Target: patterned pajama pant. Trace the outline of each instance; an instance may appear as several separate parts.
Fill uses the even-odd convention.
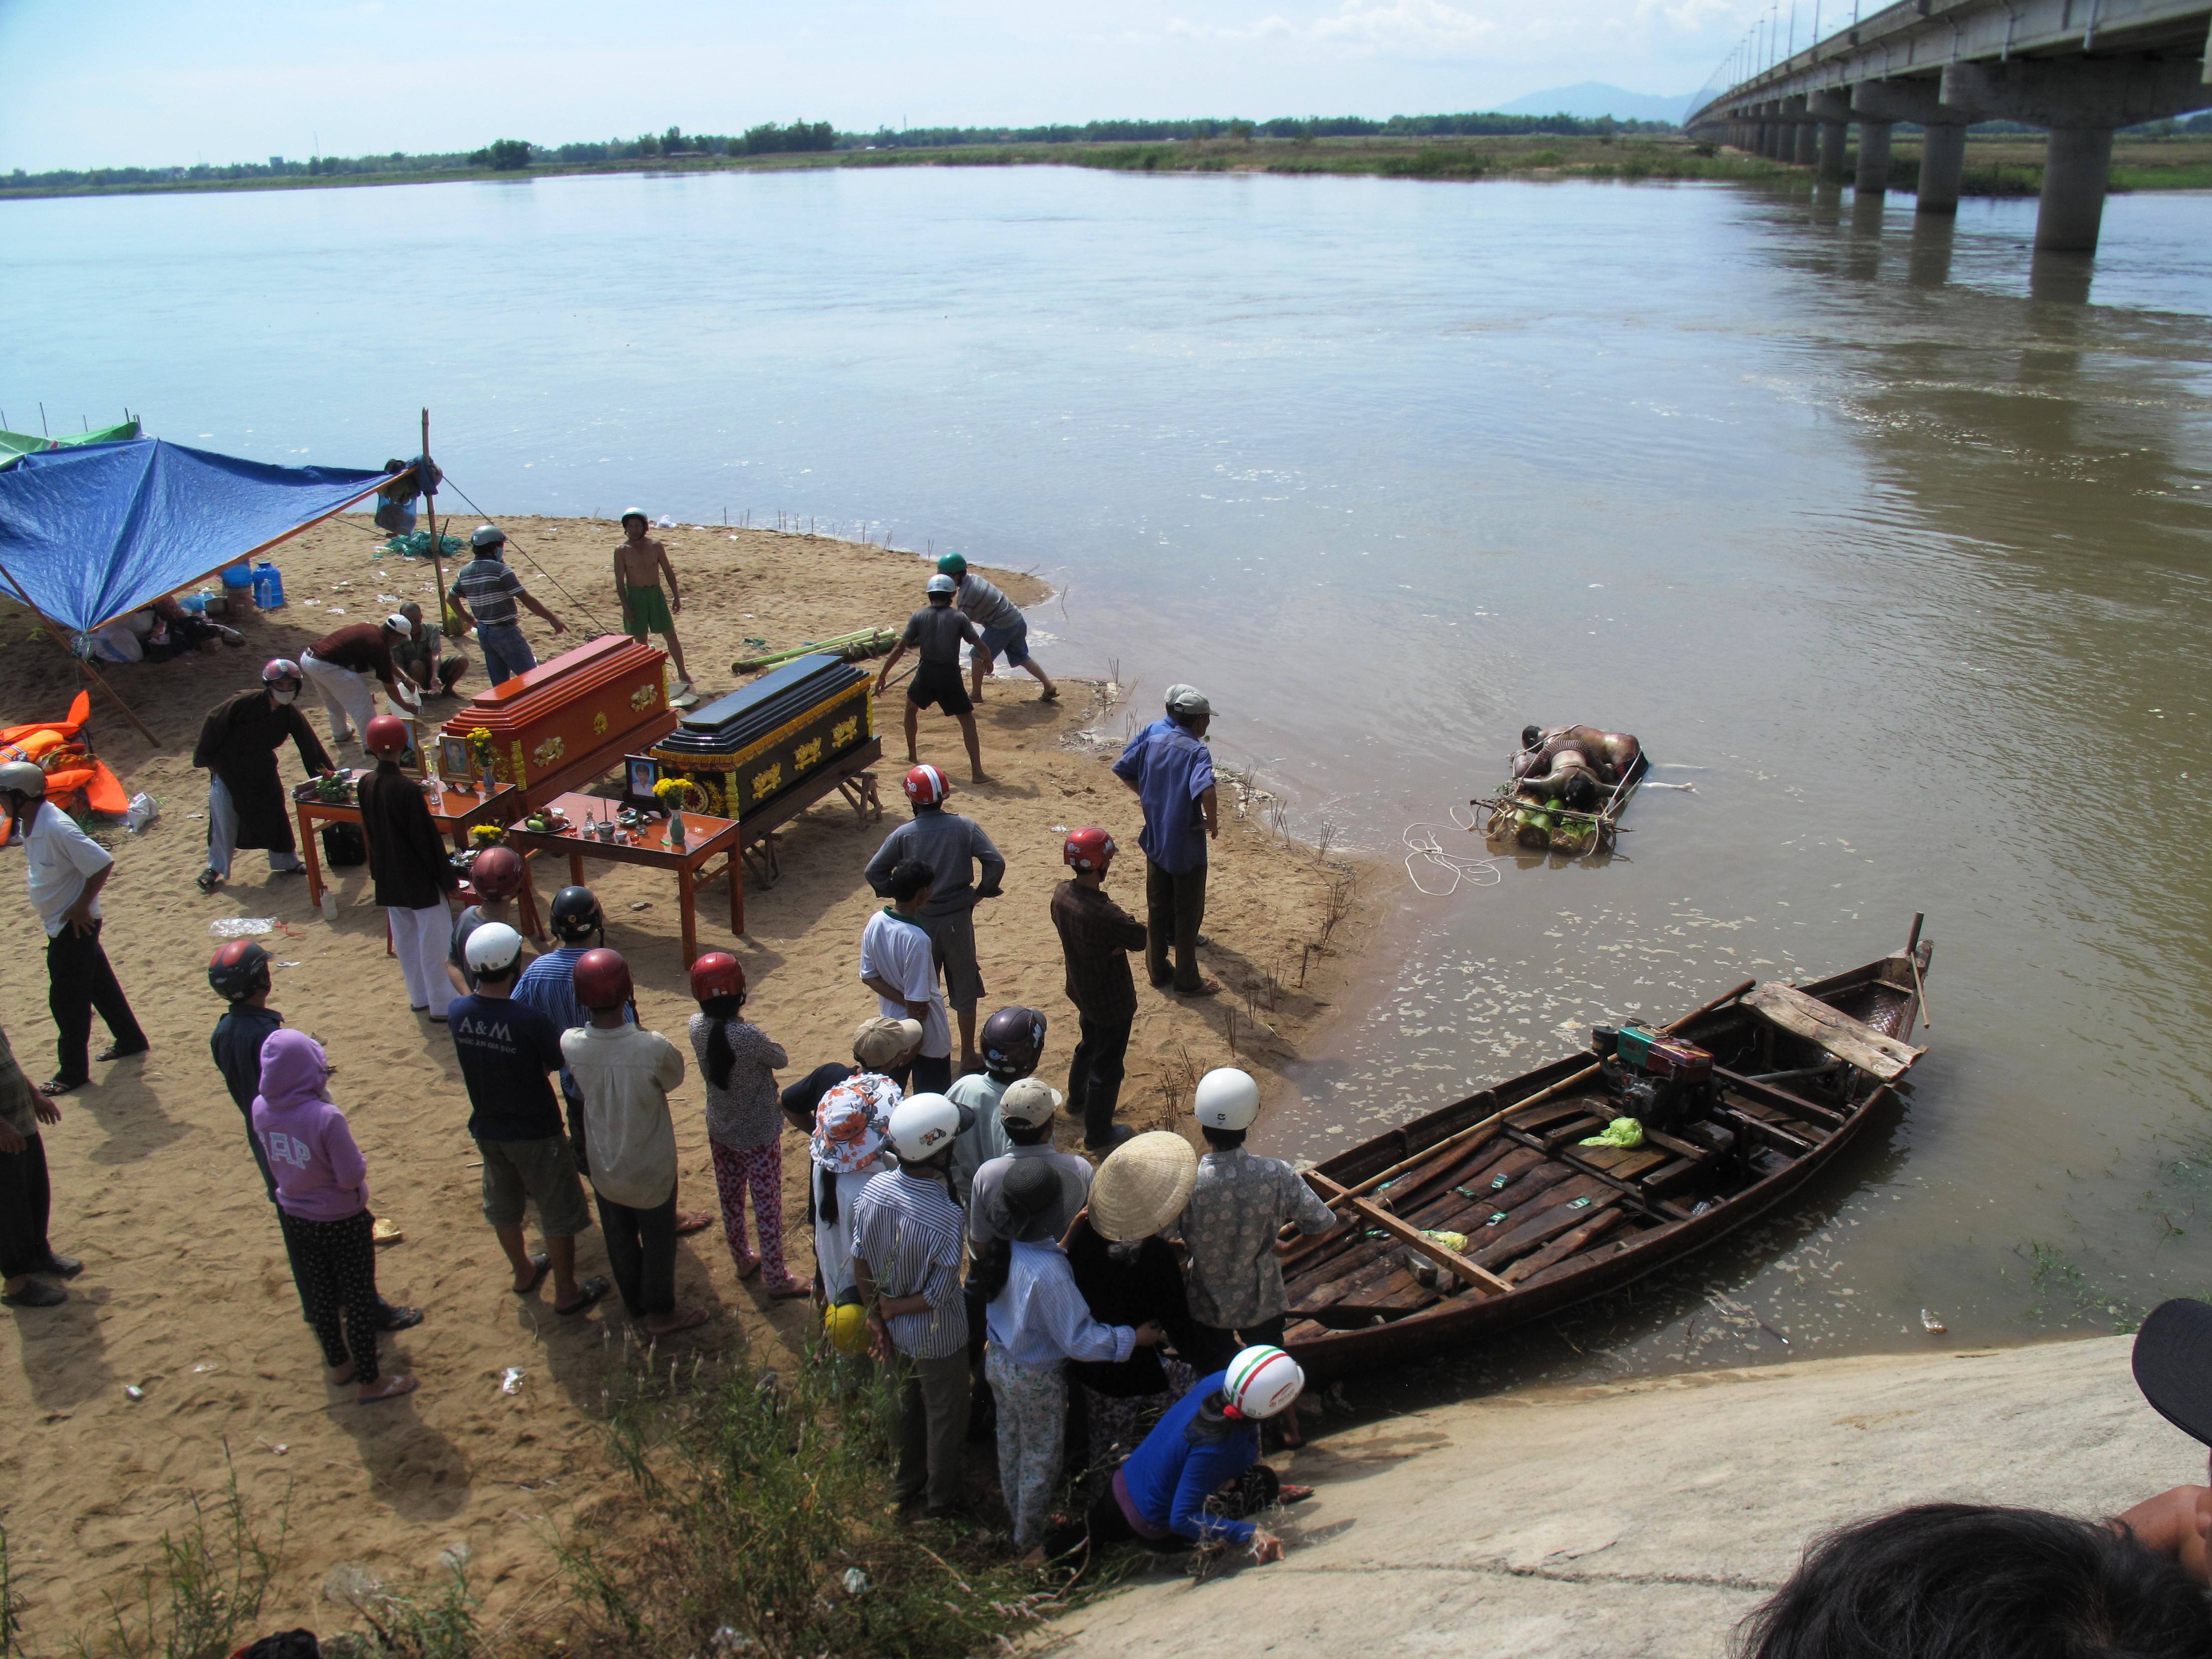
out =
[[[739,1150],[709,1141],[726,1243],[735,1261],[742,1268],[750,1255],[744,1246],[744,1189],[750,1187],[759,1256],[768,1285],[779,1287],[790,1282],[782,1245],[782,1164],[781,1142],[774,1140],[760,1146]]]
[[[1025,1552],[1042,1543],[1051,1500],[1061,1471],[1066,1405],[1066,1375],[1060,1364],[1033,1368],[1011,1360],[994,1344],[986,1354],[985,1370],[997,1402],[997,1448],[1003,1495],[1012,1522],[1016,1549]]]
[[[382,1311],[376,1285],[372,1214],[366,1209],[339,1221],[317,1221],[293,1217],[279,1210],[280,1224],[299,1289],[327,1365],[336,1370],[352,1358],[355,1382],[373,1383],[380,1378],[376,1339]]]

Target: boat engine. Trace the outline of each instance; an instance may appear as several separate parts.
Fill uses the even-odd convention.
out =
[[[1675,1038],[1664,1036],[1642,1025],[1631,1024],[1618,1027],[1593,1027],[1592,1048],[1601,1058],[1601,1076],[1619,1115],[1634,1116],[1648,1128],[1670,1131],[1705,1115],[1714,1103],[1713,1056],[1706,1050]]]

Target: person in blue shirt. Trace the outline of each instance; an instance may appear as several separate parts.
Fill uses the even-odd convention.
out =
[[[590,1014],[575,996],[573,987],[574,964],[590,949],[605,944],[605,918],[600,904],[589,887],[573,885],[559,890],[550,909],[548,925],[559,943],[556,949],[531,960],[512,992],[514,1000],[544,1014],[560,1033],[591,1024]],[[582,1090],[565,1063],[560,1073],[570,1143],[579,1174],[589,1176],[588,1148],[584,1127]],[[699,1210],[686,1211],[678,1207],[675,1231],[680,1235],[701,1231],[715,1223],[716,1212]],[[634,1005],[623,1010],[623,1024],[637,1024]]]
[[[1203,740],[1211,722],[1211,702],[1194,687],[1180,684],[1168,689],[1167,718],[1148,726],[1133,739],[1112,770],[1140,799],[1145,822],[1139,842],[1146,858],[1147,968],[1152,986],[1185,995],[1208,996],[1218,994],[1221,985],[1199,970],[1195,954],[1205,908],[1208,840],[1218,839],[1218,820],[1214,769]],[[1168,961],[1170,940],[1175,957],[1171,973]]]
[[[1043,1557],[1056,1559],[1085,1546],[1093,1552],[1132,1540],[1161,1553],[1211,1545],[1247,1549],[1258,1564],[1281,1560],[1285,1548],[1278,1537],[1243,1518],[1275,1503],[1310,1497],[1310,1489],[1284,1484],[1260,1458],[1260,1422],[1286,1408],[1304,1389],[1304,1372],[1281,1348],[1259,1345],[1241,1351],[1224,1370],[1203,1378],[1164,1413],[1081,1521],[1053,1528],[1047,1535]]]

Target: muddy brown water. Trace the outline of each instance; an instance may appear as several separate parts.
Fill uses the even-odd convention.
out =
[[[1414,1392],[2124,1326],[2165,1295],[2212,1289],[2212,1133],[2208,1133],[2207,644],[2212,644],[2212,269],[2202,257],[2212,202],[2187,195],[2114,198],[2096,265],[2031,262],[2032,203],[1968,203],[1954,226],[1915,224],[1911,202],[1741,188],[1185,178],[997,169],[649,179],[4,204],[6,293],[40,314],[0,367],[0,412],[13,427],[143,411],[160,434],[262,459],[371,465],[403,451],[426,400],[454,483],[489,512],[611,512],[636,501],[687,522],[781,514],[1047,573],[1063,595],[1033,615],[1038,653],[1056,668],[1118,672],[1140,706],[1179,678],[1215,696],[1217,748],[1289,800],[1291,823],[1379,857],[1373,970],[1265,1127],[1273,1148],[1317,1154],[1577,1046],[1593,1018],[1674,1013],[1748,975],[1825,973],[1894,948],[1917,909],[1936,942],[1929,1053],[1902,1102],[1798,1202],[1682,1270],[1503,1344],[1444,1357],[1404,1384]],[[1432,896],[1400,864],[1408,825],[1481,858],[1451,813],[1500,778],[1513,732],[1527,720],[1636,730],[1660,764],[1614,859],[1572,866],[1506,856]]]

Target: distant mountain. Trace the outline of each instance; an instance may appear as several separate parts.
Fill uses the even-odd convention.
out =
[[[1669,96],[1632,93],[1607,83],[1589,82],[1540,91],[1498,106],[1496,113],[1535,115],[1566,114],[1588,120],[1608,115],[1617,119],[1680,122],[1693,94]]]

